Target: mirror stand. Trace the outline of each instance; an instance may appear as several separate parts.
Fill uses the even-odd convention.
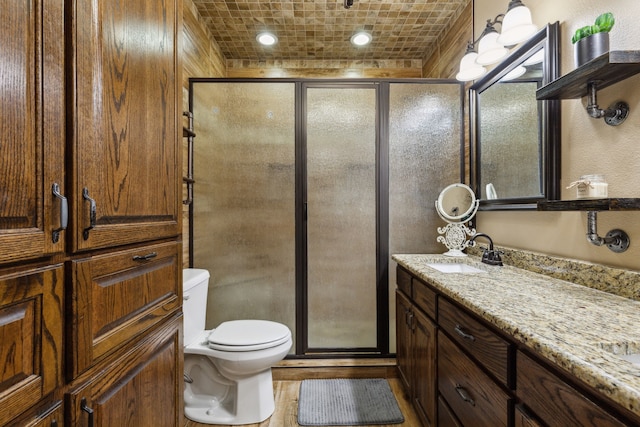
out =
[[[449,250],[443,255],[455,257],[463,257],[468,256],[461,251],[469,246],[469,241],[466,236],[472,236],[476,234],[476,230],[468,227],[465,223],[473,218],[477,211],[479,204],[472,189],[464,184],[457,183],[448,186],[441,192],[435,203],[436,211],[441,218],[448,223],[445,227],[438,227],[437,231],[442,236],[438,236],[436,240],[446,246]]]

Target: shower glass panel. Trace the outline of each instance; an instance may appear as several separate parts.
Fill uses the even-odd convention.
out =
[[[207,328],[214,327],[223,321],[238,319],[266,319],[286,324],[295,336],[295,85],[291,82],[215,82],[194,82],[192,92],[192,105],[196,135],[194,147],[194,176],[193,255],[194,267],[208,269],[211,275],[208,301]]]
[[[437,228],[445,225],[435,211],[434,204],[441,190],[449,184],[461,182],[460,151],[463,132],[461,84],[456,83],[428,83],[423,84],[390,83],[389,128],[389,253],[444,253],[444,246],[436,241],[438,235]],[[391,346],[390,351],[395,353],[395,313],[396,263],[389,258],[389,286]]]
[[[308,347],[312,349],[375,348],[377,343],[376,326],[376,122],[376,87],[370,85],[363,88],[308,87],[306,100],[307,240]]]

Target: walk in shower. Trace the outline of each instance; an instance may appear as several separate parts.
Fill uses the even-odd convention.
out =
[[[385,355],[395,352],[394,313],[395,266],[389,258],[392,253],[442,252],[444,248],[436,241],[436,228],[443,225],[435,213],[434,202],[442,188],[461,179],[463,127],[463,86],[456,82],[440,80],[388,80],[190,79],[190,109],[194,117],[194,194],[191,223],[190,264],[211,272],[207,319],[208,329],[226,320],[257,318],[281,322],[291,328],[296,342],[291,352],[299,356],[340,355]]]

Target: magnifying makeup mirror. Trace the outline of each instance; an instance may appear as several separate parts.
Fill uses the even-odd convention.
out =
[[[435,207],[438,214],[442,219],[448,223],[445,227],[438,227],[437,232],[444,235],[437,237],[437,241],[442,243],[447,247],[448,251],[443,255],[461,257],[468,256],[461,251],[469,245],[468,236],[472,236],[476,233],[476,229],[471,229],[464,224],[474,217],[478,209],[479,201],[476,199],[474,191],[467,185],[460,183],[450,185],[443,189],[435,203]]]

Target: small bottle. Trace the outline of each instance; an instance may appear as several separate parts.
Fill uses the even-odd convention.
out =
[[[604,175],[596,174],[589,175],[582,175],[579,180],[571,184],[576,186],[577,190],[577,199],[593,199],[608,198],[608,184],[605,179]]]

